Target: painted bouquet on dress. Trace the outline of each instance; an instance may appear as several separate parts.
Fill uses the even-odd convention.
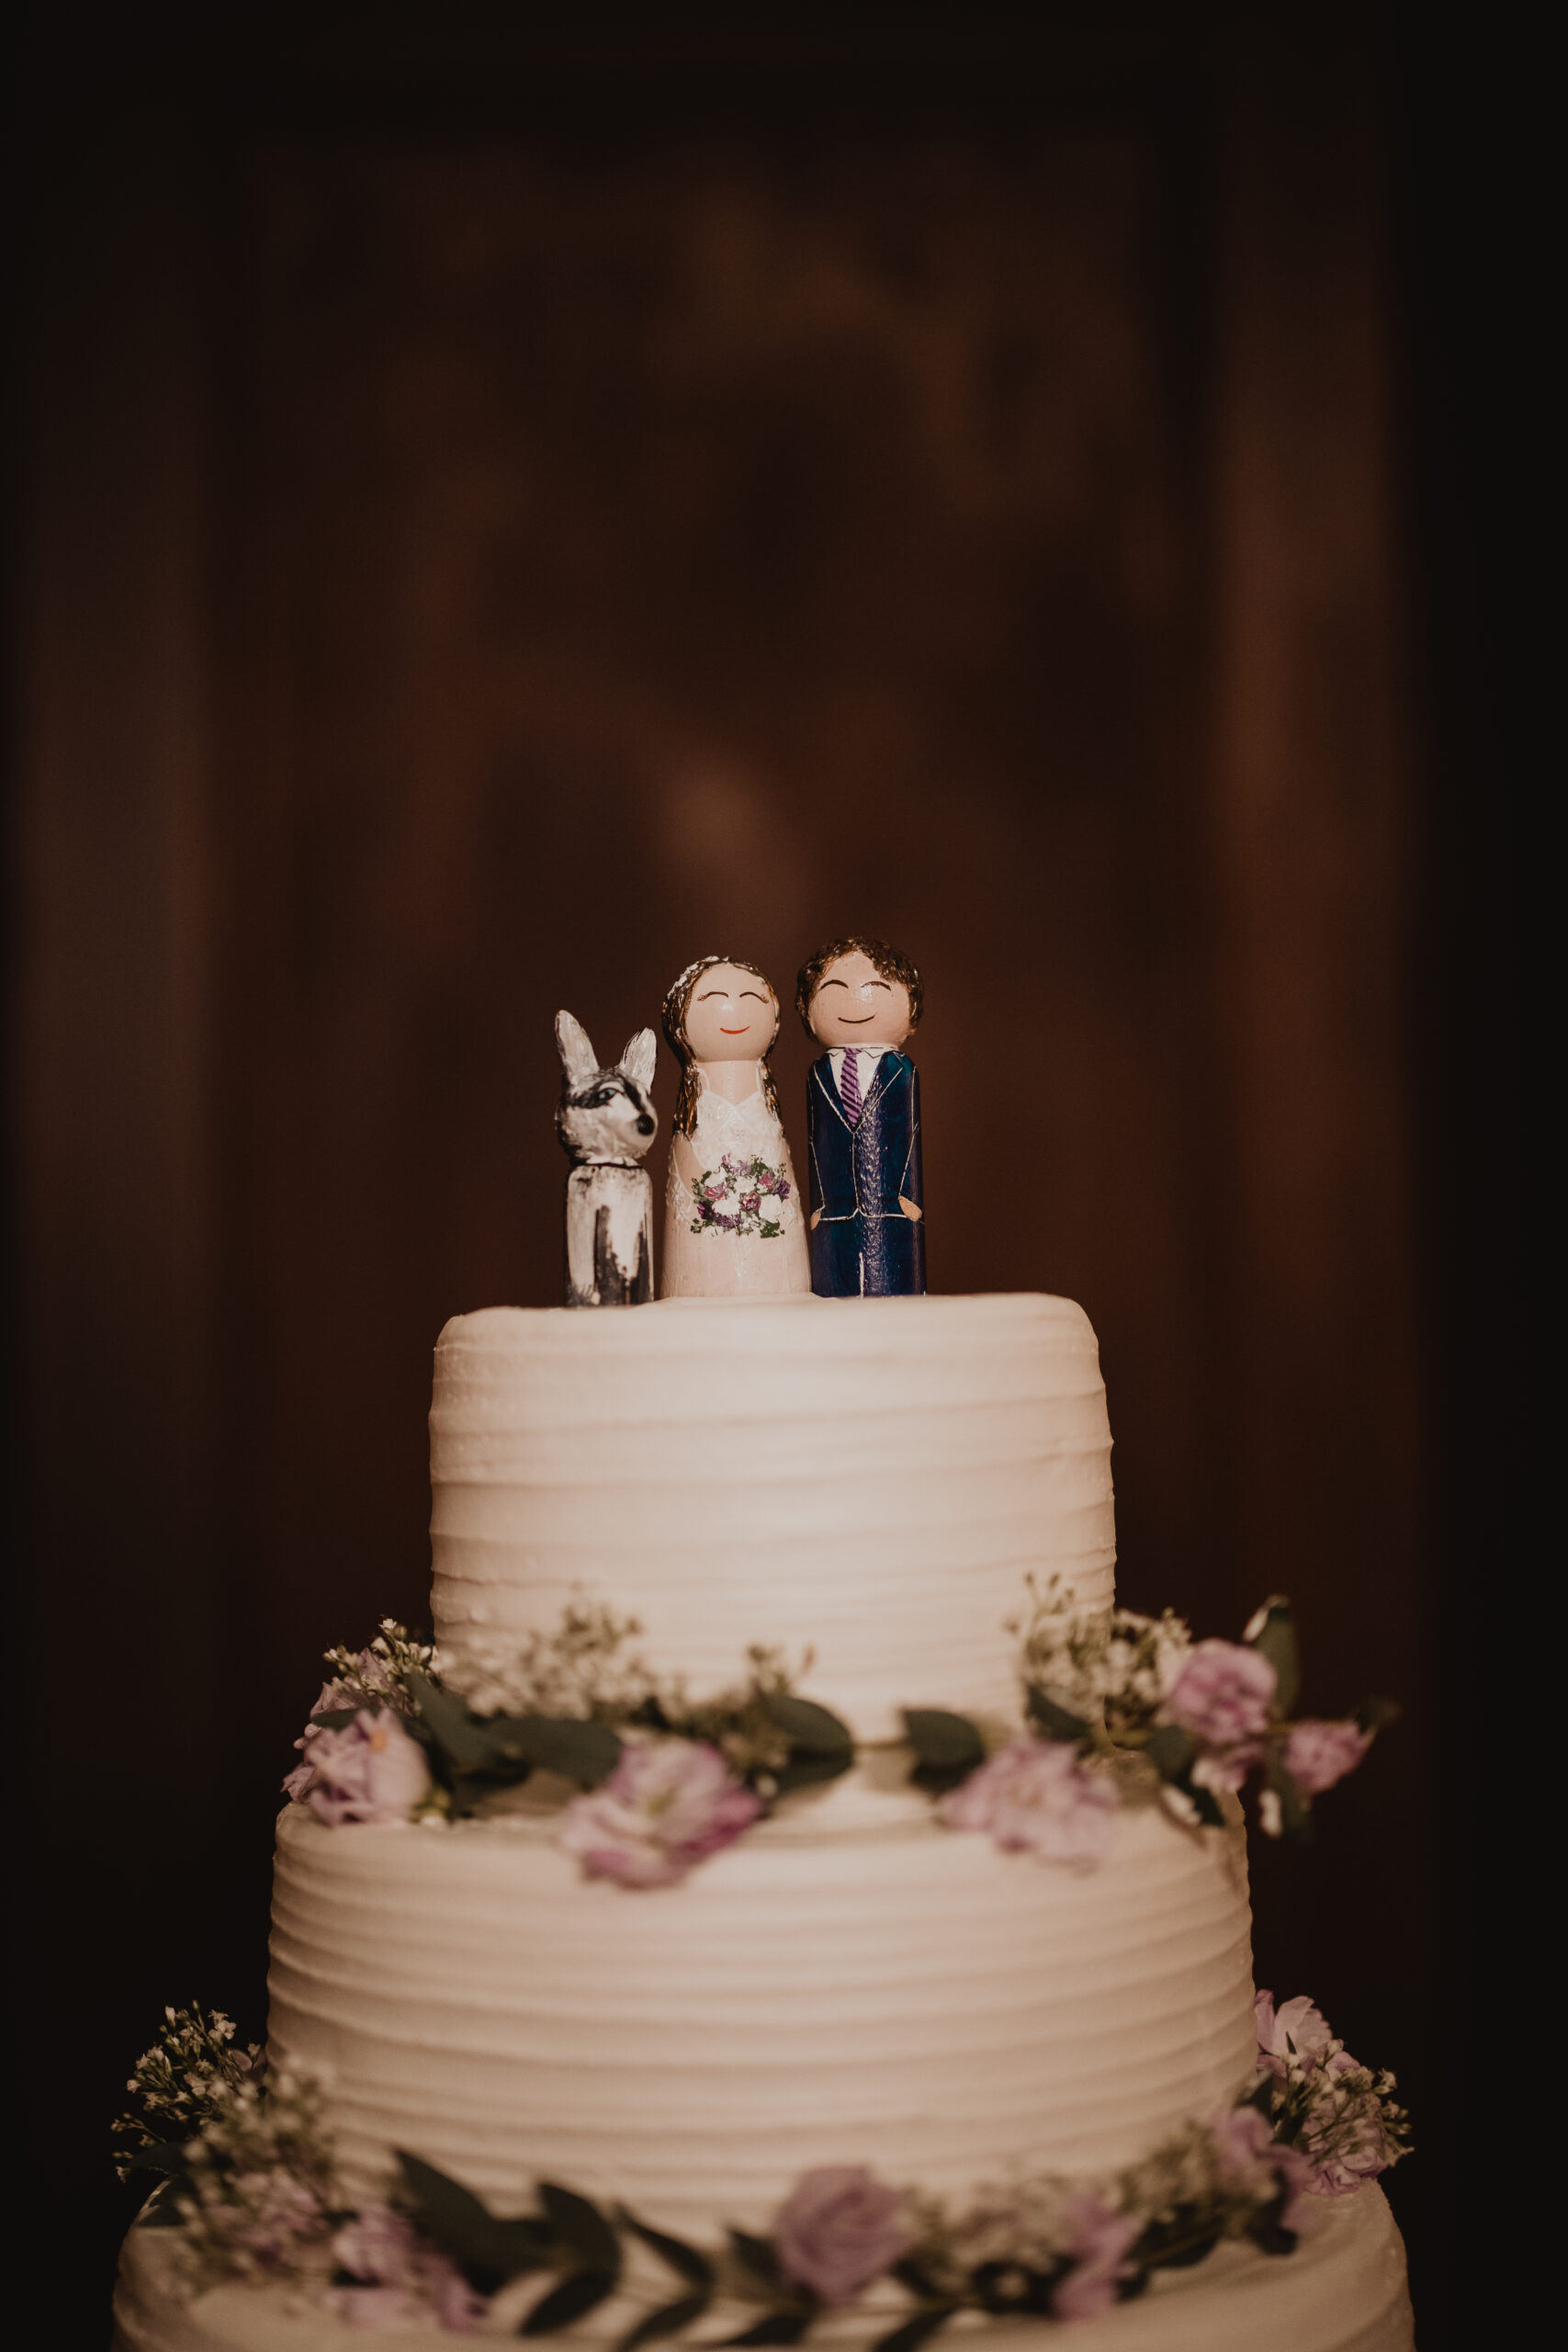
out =
[[[1144,2291],[1157,2270],[1195,2265],[1224,2239],[1247,2240],[1269,2256],[1289,2255],[1308,2216],[1307,2194],[1344,2195],[1406,2154],[1408,2131],[1391,2077],[1357,2065],[1307,1998],[1276,2004],[1258,1995],[1258,2071],[1239,2103],[1215,2110],[1120,2175],[1094,2179],[1023,2177],[956,2208],[852,2165],[812,2167],[795,2181],[763,2234],[731,2228],[723,2247],[702,2248],[556,2183],[540,2183],[533,2212],[497,2215],[468,2188],[406,2151],[380,2199],[354,2207],[340,2189],[313,2081],[264,2078],[257,2052],[238,2052],[226,2017],[170,2009],[162,2042],[140,2061],[130,2084],[141,2107],[116,2128],[137,2144],[119,2168],[161,2183],[144,2219],[178,2231],[184,2281],[191,2292],[226,2278],[294,2282],[342,2320],[375,2330],[432,2324],[457,2334],[501,2324],[526,2336],[556,2333],[604,2304],[615,2306],[617,2352],[680,2335],[710,2317],[728,2321],[728,2346],[795,2345],[822,2318],[863,2301],[875,2352],[913,2352],[961,2312],[1054,2320],[1091,2319]]]
[[[987,1831],[1001,1847],[1080,1868],[1091,1867],[1105,1850],[1119,1804],[1154,1799],[1184,1826],[1219,1826],[1224,1819],[1221,1800],[1258,1776],[1259,1824],[1268,1835],[1301,1838],[1310,1834],[1311,1803],[1360,1764],[1377,1730],[1398,1712],[1389,1702],[1372,1699],[1344,1719],[1292,1718],[1302,1676],[1290,1603],[1276,1596],[1254,1614],[1240,1643],[1194,1639],[1187,1624],[1168,1611],[1156,1620],[1122,1609],[1087,1611],[1055,1579],[1018,1629],[1027,1726],[997,1750],[977,1724],[942,1710],[906,1710],[905,1726],[919,1763],[915,1776],[942,1798],[942,1817],[954,1828]]]
[[[725,1154],[717,1169],[705,1170],[691,1181],[695,1213],[689,1227],[693,1234],[725,1232],[741,1237],[778,1238],[783,1229],[784,1205],[791,1197],[792,1186],[783,1173],[757,1157],[746,1162]]]

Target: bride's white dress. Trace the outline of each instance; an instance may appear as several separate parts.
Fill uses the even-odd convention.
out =
[[[673,1136],[669,1159],[660,1296],[758,1296],[810,1290],[810,1271],[803,1208],[784,1130],[760,1087],[742,1102],[731,1102],[713,1091],[704,1080],[692,1136]]]

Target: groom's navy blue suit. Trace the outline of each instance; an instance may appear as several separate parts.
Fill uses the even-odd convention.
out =
[[[812,1289],[819,1295],[921,1295],[925,1290],[924,1224],[908,1217],[900,1206],[900,1194],[923,1210],[918,1074],[910,1059],[891,1048],[882,1052],[856,1120],[846,1108],[826,1053],[813,1065],[808,1082],[809,1199],[813,1220],[809,1233]]]

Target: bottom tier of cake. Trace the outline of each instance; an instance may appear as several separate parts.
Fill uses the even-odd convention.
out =
[[[957,2321],[939,2341],[976,2352],[1413,2352],[1414,2335],[1402,2242],[1382,2191],[1372,2185],[1346,2199],[1313,2201],[1311,2220],[1294,2254],[1276,2259],[1243,2245],[1224,2245],[1197,2268],[1158,2274],[1145,2295],[1095,2320],[1057,2324]],[[173,2233],[138,2227],[127,2240],[115,2301],[114,2352],[340,2352],[365,2334],[309,2306],[290,2289],[223,2285],[188,2302],[179,2293]],[[856,2352],[872,2339],[872,2314],[863,2310],[855,2323],[824,2321],[807,2341],[822,2352]],[[396,2341],[409,2352],[445,2352],[456,2340],[446,2332],[400,2330]],[[583,2326],[556,2339],[564,2346],[612,2341],[606,2333]],[[494,2333],[514,2333],[517,2318],[498,2309],[491,2314]],[[879,2313],[876,2334],[891,2324],[892,2314]],[[617,2312],[622,2328],[634,2314]]]

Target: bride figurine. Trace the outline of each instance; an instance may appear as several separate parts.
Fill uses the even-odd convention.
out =
[[[775,991],[755,966],[715,956],[699,959],[681,974],[665,998],[662,1025],[682,1069],[668,1170],[660,1295],[667,1296],[758,1296],[811,1290],[809,1258],[800,1201],[767,1058],[777,1034],[781,1011]]]

